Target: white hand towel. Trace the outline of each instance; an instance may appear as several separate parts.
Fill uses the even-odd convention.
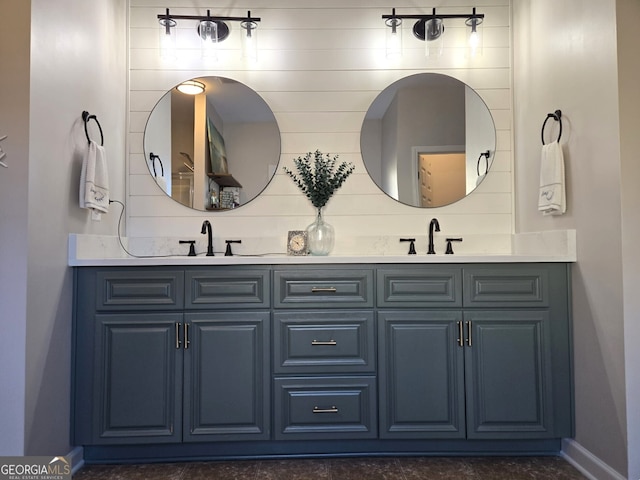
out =
[[[564,161],[562,149],[561,145],[557,141],[542,146],[540,174],[540,181],[538,205],[538,210],[545,215],[563,215],[566,211],[565,178]]]
[[[88,151],[83,161],[81,173],[79,199],[81,208],[91,209],[100,212],[107,213],[109,205],[109,190],[108,171],[105,152],[104,148],[93,141],[90,141]]]

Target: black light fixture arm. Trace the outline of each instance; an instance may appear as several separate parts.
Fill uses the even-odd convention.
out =
[[[218,21],[234,21],[243,22],[245,21],[260,22],[262,18],[256,17],[251,17],[250,12],[248,12],[248,15],[244,17],[230,16],[204,15],[206,16],[198,15],[176,15],[170,14],[169,9],[166,9],[166,14],[158,14],[157,17],[160,20],[177,20]]]
[[[471,18],[484,19],[484,14],[477,14],[474,7],[471,14],[444,14],[436,13],[436,9],[434,7],[431,14],[395,14],[395,8],[391,15],[382,15],[382,19],[386,20],[389,19],[403,19],[426,20],[430,20],[434,18],[445,19],[466,19]]]

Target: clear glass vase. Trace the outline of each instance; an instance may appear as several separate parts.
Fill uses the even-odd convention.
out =
[[[313,255],[328,255],[331,251],[333,249],[335,236],[333,227],[324,221],[322,214],[322,208],[318,208],[317,213],[316,220],[307,227],[309,253]]]

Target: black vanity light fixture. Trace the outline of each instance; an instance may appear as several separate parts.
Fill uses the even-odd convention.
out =
[[[239,22],[240,26],[244,31],[242,37],[242,45],[243,57],[252,60],[257,60],[257,23],[262,19],[252,16],[249,10],[246,17],[222,16],[212,16],[209,9],[205,16],[193,15],[172,15],[168,7],[164,14],[157,15],[160,26],[160,50],[162,59],[176,59],[176,40],[177,20],[197,21],[196,31],[201,43],[202,57],[215,60],[217,56],[217,44],[228,38],[230,33],[229,22]]]
[[[381,15],[387,26],[387,57],[401,56],[402,42],[401,38],[402,32],[401,26],[403,19],[416,20],[412,30],[415,37],[420,40],[425,41],[425,55],[430,56],[438,56],[442,54],[443,44],[443,35],[445,28],[444,19],[464,19],[466,25],[470,28],[469,37],[469,48],[472,56],[479,52],[482,39],[478,27],[484,21],[484,14],[477,14],[475,6],[470,14],[439,14],[434,7],[431,14],[396,14],[396,8],[392,9],[391,15]]]

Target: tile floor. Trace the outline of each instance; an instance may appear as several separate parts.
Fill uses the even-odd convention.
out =
[[[74,475],[73,480],[268,480],[458,480],[474,479],[491,480],[571,480],[586,479],[574,467],[559,457],[417,457],[389,458],[376,458],[287,459],[283,460],[255,460],[133,465],[87,465]]]

